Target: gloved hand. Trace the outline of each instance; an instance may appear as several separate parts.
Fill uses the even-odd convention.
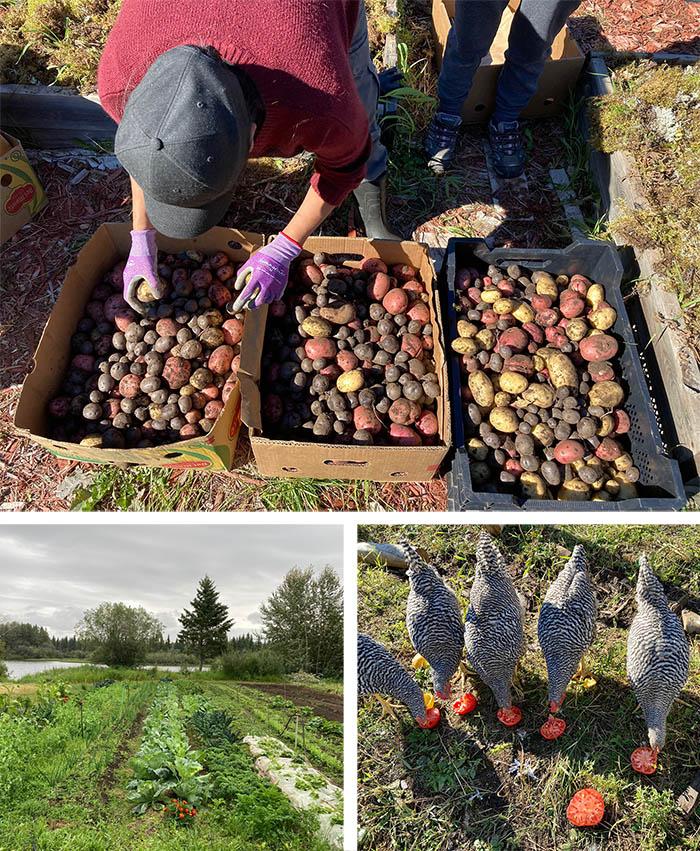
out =
[[[395,66],[378,71],[378,77],[380,92],[380,97],[384,96],[401,87],[404,85],[404,74]]]
[[[231,308],[234,313],[247,308],[256,308],[280,299],[288,282],[290,264],[301,252],[301,246],[282,232],[270,244],[260,249],[251,256],[248,262],[240,268],[234,285],[235,291],[241,291]]]
[[[156,232],[153,228],[140,231],[131,231],[131,250],[123,274],[123,297],[132,308],[140,314],[145,314],[147,306],[137,298],[136,292],[140,283],[145,280],[156,298],[161,298],[165,295],[167,286],[160,278],[157,271],[157,257]]]

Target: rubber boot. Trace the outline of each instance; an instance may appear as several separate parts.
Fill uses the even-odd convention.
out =
[[[401,237],[390,231],[386,224],[386,174],[374,181],[364,180],[354,191],[354,195],[357,201],[361,218],[364,225],[367,238],[373,238],[400,241]]]

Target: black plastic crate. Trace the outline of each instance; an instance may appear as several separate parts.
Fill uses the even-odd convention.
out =
[[[444,269],[446,281],[444,302],[450,388],[453,417],[453,436],[456,453],[447,477],[449,511],[477,510],[640,511],[677,510],[685,506],[686,500],[679,464],[669,456],[662,440],[653,402],[647,385],[620,287],[623,268],[615,246],[594,240],[580,240],[563,249],[490,249],[482,239],[453,238],[448,243]],[[640,472],[638,487],[645,495],[635,499],[612,502],[570,501],[523,499],[506,492],[475,491],[471,482],[470,461],[466,448],[461,389],[460,357],[450,349],[450,343],[457,335],[457,323],[455,282],[457,270],[467,265],[485,271],[488,264],[516,263],[529,270],[544,270],[554,275],[579,273],[604,286],[607,302],[617,311],[617,319],[612,331],[623,343],[619,357],[623,381],[627,386],[625,409],[630,417],[630,452]]]

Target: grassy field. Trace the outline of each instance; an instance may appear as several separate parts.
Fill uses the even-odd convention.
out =
[[[402,708],[399,722],[381,716],[375,701],[364,702],[359,714],[359,816],[364,848],[374,851],[443,851],[466,848],[478,851],[610,851],[700,849],[700,813],[683,819],[674,804],[699,769],[698,726],[700,715],[700,660],[696,642],[691,654],[691,677],[670,715],[667,741],[657,774],[649,779],[634,774],[629,766],[629,753],[647,740],[643,720],[625,673],[627,631],[635,610],[634,595],[638,555],[645,550],[673,602],[688,598],[695,609],[700,601],[700,527],[626,526],[507,526],[498,537],[518,589],[527,599],[525,654],[516,674],[515,700],[523,711],[523,723],[512,733],[497,723],[492,694],[475,679],[466,685],[480,698],[476,712],[461,718],[448,709],[436,731],[420,731]],[[548,743],[536,732],[546,718],[546,671],[536,638],[536,620],[543,595],[577,541],[585,545],[597,589],[599,604],[597,635],[589,656],[592,682],[572,684],[562,711],[569,727],[561,739]],[[425,550],[456,593],[465,612],[474,572],[474,554],[480,526],[361,526],[359,539],[395,543],[404,535]],[[381,641],[407,666],[413,654],[404,623],[408,582],[381,567],[358,566],[358,615],[362,630]],[[592,831],[574,830],[565,819],[566,806],[576,789],[594,785],[605,797],[606,813],[602,826]],[[429,690],[429,679],[419,671],[422,686]]]
[[[318,836],[317,812],[295,810],[287,797],[257,772],[243,736],[277,736],[293,751],[295,764],[309,762],[333,782],[342,782],[342,724],[316,715],[312,708],[229,681],[212,677],[85,667],[34,675],[25,681],[0,685],[0,851],[111,851],[118,848],[139,851],[271,851],[330,851],[331,846]],[[186,828],[162,806],[172,795],[199,808]],[[299,714],[305,721],[305,738],[295,740],[293,722],[286,732],[283,723]],[[332,814],[338,824],[342,812]]]

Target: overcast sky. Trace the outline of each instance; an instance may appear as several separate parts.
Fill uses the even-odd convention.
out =
[[[0,525],[0,620],[14,620],[42,625],[54,636],[71,635],[84,610],[106,601],[142,606],[160,619],[173,640],[179,630],[178,615],[193,599],[199,579],[207,572],[212,578],[235,621],[232,636],[260,629],[259,609],[292,566],[311,567],[318,571],[328,564],[342,577],[342,527],[313,525],[121,525]]]

